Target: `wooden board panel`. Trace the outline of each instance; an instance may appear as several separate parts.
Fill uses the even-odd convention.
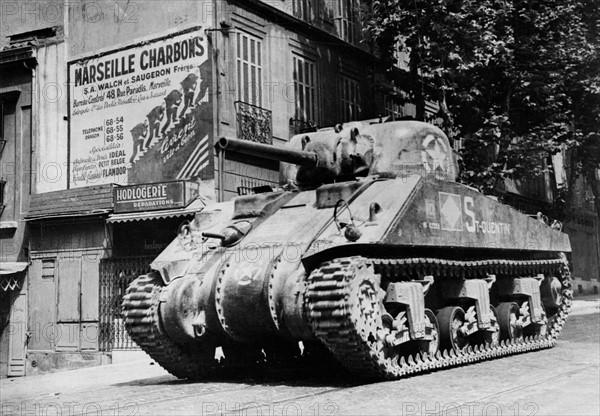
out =
[[[103,245],[105,237],[104,223],[100,220],[83,222],[62,224],[50,224],[50,222],[45,222],[39,226],[31,227],[31,248],[32,252],[61,250],[74,248],[74,249],[97,248]],[[87,230],[85,233],[80,232],[83,227]]]
[[[112,186],[111,185],[101,186],[58,191],[41,194],[32,195],[30,203],[30,207],[28,216],[57,213],[60,212],[69,212],[90,210],[97,209],[109,209],[113,207],[112,190]]]
[[[90,255],[93,253],[87,253],[82,257],[81,268],[81,321],[97,321],[99,318],[99,264],[100,252],[96,256]]]
[[[58,334],[56,346],[56,351],[76,351],[79,349],[80,329],[80,323],[58,323],[57,326],[58,330]]]
[[[82,323],[81,328],[80,341],[81,351],[93,351],[98,350],[98,323]]]
[[[9,338],[9,349],[8,372],[8,376],[25,376],[26,347],[25,343],[26,339],[25,335],[27,328],[27,293],[23,290],[16,299],[11,310],[10,325],[11,330]]]
[[[71,253],[69,257],[62,257],[59,259],[58,274],[57,322],[74,322],[79,321],[80,315],[80,291],[81,269],[81,257]]]
[[[33,259],[29,270],[29,318],[29,331],[31,331],[31,335],[28,346],[30,350],[52,350],[54,347],[54,341],[56,337],[55,317],[56,307],[56,278],[42,278],[42,267],[43,259]],[[46,261],[53,261],[49,257]]]

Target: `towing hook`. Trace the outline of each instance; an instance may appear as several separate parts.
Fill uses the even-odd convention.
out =
[[[198,314],[194,319],[192,323],[193,328],[194,330],[194,334],[196,338],[200,338],[204,335],[206,334],[206,315],[204,310],[203,310],[198,313]]]

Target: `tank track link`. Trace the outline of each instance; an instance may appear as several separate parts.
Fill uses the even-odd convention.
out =
[[[210,356],[204,352],[196,351],[190,346],[180,345],[172,341],[164,331],[161,326],[158,309],[160,295],[165,285],[157,273],[151,273],[139,277],[129,286],[124,297],[122,306],[125,319],[125,327],[132,340],[157,363],[170,373],[179,378],[197,379],[205,376],[217,366],[214,356]]]
[[[553,347],[570,311],[572,296],[571,278],[566,258],[528,261],[508,260],[458,261],[430,258],[384,259],[368,259],[360,257],[339,258],[325,263],[319,268],[313,271],[307,279],[307,290],[305,298],[305,308],[306,318],[314,334],[328,347],[347,370],[363,378],[378,379],[396,379],[408,375],[456,366],[519,353]],[[562,300],[554,315],[549,319],[546,336],[527,337],[521,340],[502,341],[495,345],[486,344],[469,347],[462,351],[445,350],[432,355],[417,353],[408,357],[392,358],[383,353],[382,343],[366,335],[373,329],[372,302],[360,289],[361,279],[356,277],[358,269],[371,267],[383,278],[393,281],[416,275],[452,276],[465,278],[480,276],[484,273],[517,276],[529,273],[554,273],[561,283]],[[370,286],[369,278],[365,278],[364,287]],[[377,276],[372,272],[370,280],[376,280]]]

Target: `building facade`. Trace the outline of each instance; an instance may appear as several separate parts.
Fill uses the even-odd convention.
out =
[[[564,225],[564,231],[570,235],[572,247],[572,258],[574,282],[574,292],[579,295],[598,295],[600,287],[600,220],[597,216],[592,189],[592,184],[588,183],[580,176],[574,183],[572,191],[572,208]],[[600,169],[596,169],[596,176],[600,178]]]
[[[501,193],[504,202],[531,216],[539,216],[550,225],[556,217],[562,217],[563,221],[560,225],[563,231],[569,235],[572,249],[569,259],[572,268],[573,286],[575,295],[597,295],[600,287],[600,222],[596,213],[591,186],[580,176],[575,180],[567,181],[567,177],[572,173],[570,167],[563,162],[569,159],[563,155],[559,154],[553,157],[552,170],[548,169],[546,173],[536,178],[516,181],[505,181],[505,186]],[[568,212],[561,213],[557,211],[557,200],[562,190],[566,190],[569,208]]]
[[[32,113],[32,94],[33,74],[36,62],[33,48],[26,39],[22,41],[17,39],[4,49],[0,57],[0,374],[19,375],[24,374],[25,355],[24,350],[27,328],[27,273],[28,257],[27,234],[24,217],[27,212],[31,187],[30,174],[32,169],[31,154],[33,150]]]
[[[295,134],[358,119],[405,114],[388,99],[382,68],[363,40],[360,24],[361,2],[353,0],[319,1],[190,1],[166,2],[144,1],[122,4],[111,1],[49,2],[3,4],[3,22],[0,44],[1,79],[0,94],[3,111],[3,184],[6,208],[2,216],[3,262],[12,262],[10,289],[1,293],[11,301],[2,302],[2,375],[16,375],[109,362],[115,349],[132,347],[120,318],[120,298],[130,280],[147,270],[152,258],[174,238],[181,222],[191,218],[196,209],[213,200],[226,200],[262,185],[277,186],[280,172],[276,161],[214,153],[214,138],[229,136],[281,147]],[[24,47],[24,56],[15,56]],[[17,363],[18,371],[8,370]]]

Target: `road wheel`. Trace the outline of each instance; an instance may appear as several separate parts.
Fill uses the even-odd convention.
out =
[[[443,349],[453,349],[457,351],[461,351],[468,347],[470,343],[468,338],[463,333],[461,329],[465,321],[465,313],[462,308],[454,306],[449,306],[438,311],[437,318],[439,325],[440,344]]]
[[[517,303],[511,302],[503,302],[498,305],[497,310],[498,321],[500,328],[500,336],[502,340],[520,340],[523,335],[522,327],[519,325],[520,309]]]

